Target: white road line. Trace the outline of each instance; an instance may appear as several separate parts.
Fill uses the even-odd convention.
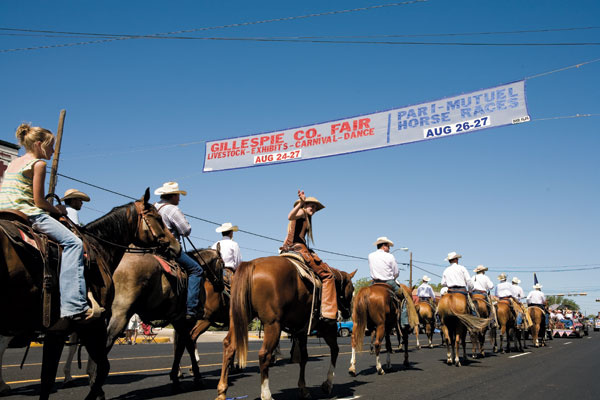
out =
[[[564,345],[567,345],[573,343],[571,342],[565,342]]]
[[[353,400],[357,399],[361,397],[360,395],[357,395],[353,397],[344,398],[340,398],[337,400]]]
[[[509,356],[509,358],[514,358],[522,356],[529,354],[531,354],[531,352],[524,352],[526,353],[516,354],[518,355]]]

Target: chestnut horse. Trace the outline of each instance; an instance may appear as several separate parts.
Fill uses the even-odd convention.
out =
[[[194,323],[185,321],[187,286],[177,288],[176,279],[165,273],[159,260],[151,254],[129,254],[124,256],[114,273],[115,298],[112,304],[112,313],[108,327],[106,347],[109,352],[118,336],[122,333],[132,315],[137,313],[144,322],[160,321],[162,326],[171,322],[176,333],[175,348],[175,355],[170,376],[175,389],[179,389],[179,365],[184,349],[187,349],[191,359],[195,386],[202,387],[202,381],[195,355],[195,341],[198,335],[204,332],[212,322],[222,321],[224,316],[221,295],[223,287],[223,271],[224,265],[219,250],[204,249],[187,253],[202,266],[207,278],[204,283],[206,294],[204,318]],[[190,336],[193,329],[195,337]]]
[[[307,344],[307,330],[313,307],[313,285],[302,279],[295,266],[288,258],[280,256],[272,256],[260,258],[240,264],[234,275],[231,295],[229,331],[223,342],[223,360],[217,400],[225,400],[228,383],[229,368],[236,353],[241,367],[245,367],[247,361],[248,341],[248,324],[252,317],[258,316],[264,327],[264,339],[258,355],[261,375],[261,399],[266,400],[272,399],[269,386],[268,373],[272,355],[278,344],[282,330],[292,333],[294,340],[292,354],[294,360],[299,358],[300,366],[299,388],[301,398],[311,397],[305,382],[305,367],[308,359]],[[331,268],[334,276],[337,295],[337,306],[344,320],[349,318],[352,297],[354,289],[351,280],[357,271],[350,274]],[[327,378],[321,387],[328,394],[332,393],[334,371],[339,351],[337,343],[337,328],[335,324],[323,324],[319,321],[315,324],[319,333],[330,347],[331,361]]]
[[[459,352],[461,342],[463,350],[463,357],[466,361],[466,344],[465,339],[467,331],[476,334],[481,332],[489,323],[489,319],[475,317],[468,313],[467,300],[466,296],[461,293],[449,292],[442,296],[438,305],[438,314],[440,317],[443,335],[446,342],[447,352],[447,364],[452,365],[461,366]]]
[[[545,341],[546,331],[546,324],[545,311],[538,306],[533,305],[528,307],[528,312],[533,324],[530,329],[531,330],[533,345],[537,348],[541,345],[542,347],[546,345]]]
[[[419,323],[424,326],[426,335],[429,343],[428,347],[433,349],[433,337],[435,329],[435,311],[432,307],[430,303],[426,301],[418,301],[415,305],[419,318]],[[419,350],[421,347],[419,340],[419,332],[420,326],[415,326],[414,333],[416,337],[416,345]]]
[[[37,331],[45,331],[42,367],[41,391],[40,398],[47,399],[53,387],[65,336],[72,331],[77,332],[90,357],[99,366],[96,379],[92,380],[90,391],[85,399],[104,399],[102,386],[109,371],[109,364],[105,350],[106,336],[106,322],[103,317],[87,324],[73,323],[65,319],[59,319],[46,331],[42,325],[42,279],[43,263],[40,257],[33,252],[23,250],[8,237],[4,229],[0,229],[0,240],[2,251],[0,259],[0,312],[0,360],[9,336],[30,336]],[[85,269],[86,286],[100,305],[106,309],[110,308],[113,296],[112,273],[131,243],[150,251],[167,250],[177,254],[180,250],[180,245],[164,226],[162,219],[154,207],[148,202],[150,195],[147,188],[144,196],[138,201],[113,209],[106,215],[86,225],[82,232],[88,244],[87,250],[88,260],[94,260]],[[53,317],[58,314],[58,293],[52,299],[52,303],[57,305]]]
[[[516,319],[511,307],[510,299],[500,299],[496,305],[496,311],[500,332],[500,349],[502,353],[509,352],[511,351],[510,342],[511,337],[515,337],[518,342],[518,349],[522,352],[522,348],[520,338],[516,333]],[[496,336],[494,333],[494,343],[493,350],[495,354],[498,350]],[[503,339],[506,335],[506,351],[503,347]]]
[[[356,351],[362,351],[364,336],[367,329],[371,331],[372,341],[376,358],[376,369],[379,375],[385,374],[379,359],[382,340],[385,336],[387,354],[386,369],[391,369],[391,355],[393,351],[390,338],[393,329],[397,327],[400,304],[393,298],[394,294],[391,287],[384,283],[375,283],[370,286],[364,287],[359,290],[353,301],[352,319],[354,323],[352,335],[352,356],[349,371],[350,376],[356,376]],[[408,335],[411,327],[403,327],[404,353],[405,351],[404,366],[409,367],[408,354]]]
[[[483,318],[490,318],[490,311],[488,307],[493,307],[488,301],[489,297],[485,294],[479,293],[473,293],[472,296],[473,301],[476,308],[479,316]],[[486,326],[481,332],[476,334],[471,337],[473,347],[473,351],[472,358],[478,358],[478,356],[485,357],[485,352],[483,348],[484,346],[486,334],[488,327]],[[490,341],[492,341],[492,331],[490,334]]]

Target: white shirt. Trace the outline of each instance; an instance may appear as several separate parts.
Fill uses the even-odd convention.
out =
[[[455,286],[464,287],[470,289],[471,285],[470,280],[470,276],[468,272],[465,267],[456,263],[454,263],[445,269],[443,273],[441,282],[442,286],[452,287]]]
[[[397,278],[399,274],[398,266],[394,256],[390,253],[386,252],[381,249],[379,249],[369,254],[368,258],[371,278],[381,280],[393,280]]]
[[[495,295],[498,297],[510,297],[514,296],[514,293],[512,288],[512,284],[506,281],[500,283],[496,286]]]
[[[234,241],[228,237],[223,237],[223,239],[213,244],[212,249],[216,249],[218,244],[220,244],[220,252],[224,262],[225,267],[233,268],[235,271],[242,261],[240,249],[238,243]]]
[[[559,311],[556,315],[556,318],[560,320],[565,319],[564,315],[560,312]]]
[[[543,292],[539,290],[531,290],[527,297],[527,304],[544,304],[546,300],[545,296]]]
[[[81,226],[81,224],[78,215],[78,210],[75,209],[69,206],[66,206],[67,216],[70,220],[76,224],[76,225]]]
[[[417,296],[420,297],[426,297],[435,298],[435,294],[432,288],[429,284],[424,282],[418,287],[417,292]]]
[[[523,289],[518,285],[517,284],[513,284],[512,286],[513,296],[514,297],[517,299],[521,299],[525,297]]]
[[[491,291],[494,287],[494,285],[488,276],[485,275],[481,273],[482,274],[475,274],[471,279],[471,283],[474,291],[475,290],[483,291],[487,292]]]

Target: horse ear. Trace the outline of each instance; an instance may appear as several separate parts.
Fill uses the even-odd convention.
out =
[[[352,279],[355,275],[357,271],[357,268],[356,270],[349,274],[350,278]]]
[[[216,249],[219,254],[221,254],[221,249],[220,242],[217,242],[217,244]]]
[[[143,199],[144,204],[148,203],[148,202],[150,198],[150,189],[148,186],[144,194]]]

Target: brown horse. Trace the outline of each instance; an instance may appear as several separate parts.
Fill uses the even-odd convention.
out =
[[[477,310],[478,315],[482,318],[490,318],[490,312],[488,306],[488,304],[491,308],[491,304],[488,303],[488,297],[484,294],[477,293],[473,293],[472,296],[473,302]],[[486,326],[482,331],[471,337],[473,347],[473,351],[472,358],[478,358],[478,356],[485,357],[484,345],[485,341],[486,334],[488,327]],[[492,340],[491,337],[492,337],[490,332],[490,340]]]
[[[438,312],[442,325],[442,330],[447,348],[447,364],[452,365],[461,366],[459,352],[461,342],[463,349],[463,357],[466,361],[466,344],[465,339],[467,330],[473,334],[481,332],[489,322],[489,320],[473,316],[468,313],[467,300],[466,296],[461,293],[455,293],[449,292],[441,297],[438,306]]]
[[[353,301],[353,306],[352,319],[354,323],[352,338],[352,356],[349,371],[350,376],[356,376],[356,351],[362,351],[364,336],[367,329],[371,331],[373,345],[376,358],[376,369],[379,375],[385,374],[379,359],[382,339],[385,337],[387,354],[386,369],[391,369],[391,355],[393,351],[391,343],[390,336],[394,328],[398,327],[398,317],[400,304],[393,298],[394,295],[390,286],[384,283],[375,283],[373,285],[361,288],[358,292]],[[405,353],[404,364],[407,368],[409,366],[408,355],[408,334],[411,327],[407,327],[404,336],[404,349]]]
[[[424,326],[427,337],[429,343],[428,347],[433,349],[433,337],[435,330],[435,311],[432,307],[430,303],[426,301],[418,301],[415,305],[419,318],[419,324]],[[420,326],[415,326],[414,333],[416,337],[416,345],[419,350],[421,347],[419,340],[419,332]]]
[[[542,346],[546,346],[545,340],[546,332],[546,324],[545,311],[541,308],[537,306],[528,306],[528,312],[533,324],[530,329],[531,331],[533,344],[537,349],[540,345]]]
[[[192,325],[185,320],[187,289],[185,284],[179,287],[176,279],[166,273],[158,259],[150,254],[126,254],[113,274],[115,296],[112,306],[112,313],[108,327],[106,344],[108,353],[118,336],[122,333],[130,318],[136,312],[144,322],[160,321],[160,325],[172,324],[176,333],[174,361],[170,375],[175,389],[179,389],[179,365],[184,349],[190,354],[194,376],[194,383],[199,387],[203,386],[195,355],[195,341],[199,335],[205,331],[211,323],[227,321],[227,307],[221,304],[226,301],[222,297],[224,264],[218,249],[203,249],[189,253],[204,269],[206,278],[204,284],[206,295],[204,318]],[[190,335],[193,330],[194,336]]]
[[[518,342],[518,349],[522,352],[520,337],[516,335],[516,319],[511,307],[510,300],[500,299],[496,305],[496,311],[500,332],[500,349],[502,353],[509,352],[511,351],[510,344],[511,337],[515,337]],[[495,354],[498,350],[496,336],[494,333],[494,343],[493,350]],[[503,339],[506,335],[506,351],[503,347]]]
[[[230,330],[223,342],[223,360],[220,380],[218,386],[218,400],[226,399],[229,369],[236,351],[241,368],[245,367],[247,361],[248,339],[248,324],[251,317],[258,316],[264,327],[264,340],[258,355],[261,374],[261,398],[265,400],[272,398],[269,386],[268,373],[272,355],[279,342],[281,331],[285,330],[293,334],[294,342],[291,358],[300,360],[300,377],[298,383],[301,399],[311,396],[305,384],[305,368],[308,357],[307,348],[307,330],[313,307],[313,285],[302,279],[293,263],[286,257],[270,256],[243,263],[237,269],[233,279],[230,312]],[[337,292],[337,304],[343,318],[349,318],[352,295],[354,289],[351,280],[356,271],[350,274],[332,268]],[[331,393],[333,386],[333,375],[339,350],[337,343],[337,327],[333,324],[323,324],[318,321],[315,326],[330,348],[331,354],[331,362],[327,378],[321,387],[326,393]]]
[[[61,318],[46,331],[42,325],[42,279],[43,263],[40,256],[33,252],[21,250],[20,246],[9,238],[4,229],[0,229],[0,240],[2,251],[0,259],[0,333],[3,337],[21,336],[29,337],[36,331],[45,331],[42,368],[41,399],[48,399],[55,379],[59,360],[64,344],[64,337],[71,332],[77,332],[90,357],[98,366],[98,373],[96,379],[92,380],[90,391],[85,399],[104,399],[102,386],[109,371],[109,364],[105,350],[106,336],[106,322],[104,317],[87,324],[75,324]],[[86,285],[100,305],[108,309],[112,301],[113,291],[111,275],[131,243],[144,248],[154,247],[151,251],[170,249],[174,253],[179,253],[180,245],[164,226],[162,219],[153,206],[148,202],[150,194],[148,188],[141,200],[114,209],[106,215],[86,225],[82,232],[88,244],[87,251],[88,259],[93,261],[85,269]],[[0,357],[5,348],[6,338],[0,338]],[[58,304],[58,294],[52,300],[53,304]]]

